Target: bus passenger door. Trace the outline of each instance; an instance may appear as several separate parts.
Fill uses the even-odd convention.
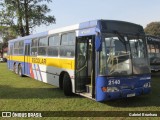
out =
[[[23,65],[25,65],[24,70],[24,74],[29,75],[30,75],[30,43],[25,43],[25,62],[24,60],[25,64]]]
[[[88,95],[94,97],[94,84],[95,80],[94,75],[94,67],[95,59],[93,58],[95,53],[93,49],[94,49],[94,38],[95,37],[91,36],[83,37],[78,37],[76,41],[76,54],[75,59],[76,57],[75,72],[75,87],[76,93],[88,93]]]

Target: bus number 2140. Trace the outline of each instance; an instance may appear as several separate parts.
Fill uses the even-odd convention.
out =
[[[120,84],[120,80],[109,80],[108,83],[108,85],[116,85]]]

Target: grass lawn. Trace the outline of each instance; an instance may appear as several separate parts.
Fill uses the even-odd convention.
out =
[[[20,77],[11,71],[7,69],[7,64],[5,63],[0,63],[0,111],[160,111],[160,77],[157,76],[152,78],[152,92],[148,95],[124,99],[122,99],[111,101],[107,101],[103,103],[100,103],[87,98],[76,95],[72,97],[68,97],[64,96],[63,91],[54,86],[37,81],[28,77]],[[120,120],[129,119],[133,119],[130,117],[127,118],[123,117],[115,117],[114,119]],[[91,117],[87,118],[82,118],[85,119],[106,119],[104,118],[94,118]],[[65,118],[58,118],[61,119],[67,119]],[[142,119],[142,118],[141,117],[137,119]],[[44,118],[47,119],[52,119],[50,118]],[[143,118],[143,119],[147,119],[148,118]],[[75,119],[74,117],[71,119]],[[67,118],[70,119],[72,118]]]

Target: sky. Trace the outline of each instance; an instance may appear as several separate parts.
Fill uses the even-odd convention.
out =
[[[79,23],[91,20],[102,19],[113,20],[117,20],[126,21],[142,25],[145,28],[147,24],[151,22],[160,21],[160,0],[52,0],[52,3],[49,3],[48,6],[51,10],[50,15],[54,15],[56,19],[56,24],[52,24],[48,26],[43,25],[39,27],[36,27],[33,33],[37,33],[49,30]]]

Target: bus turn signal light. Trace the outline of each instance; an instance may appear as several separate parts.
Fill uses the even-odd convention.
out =
[[[105,92],[107,92],[107,87],[102,87],[102,91]]]

